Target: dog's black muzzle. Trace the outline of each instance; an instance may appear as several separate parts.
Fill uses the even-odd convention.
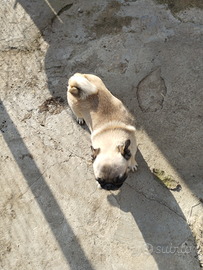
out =
[[[126,172],[121,178],[117,177],[114,181],[105,180],[99,179],[101,178],[96,179],[99,183],[102,189],[109,190],[107,191],[112,190],[117,190],[122,186],[128,175]]]

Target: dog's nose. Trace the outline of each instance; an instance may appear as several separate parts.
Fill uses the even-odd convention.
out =
[[[107,184],[105,184],[104,189],[108,190],[112,190],[113,188],[113,184],[109,183]]]

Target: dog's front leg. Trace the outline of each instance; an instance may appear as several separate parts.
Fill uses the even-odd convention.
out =
[[[136,161],[135,160],[135,155],[132,155],[131,158],[131,168],[132,172],[133,172],[137,171],[138,167],[138,165]]]

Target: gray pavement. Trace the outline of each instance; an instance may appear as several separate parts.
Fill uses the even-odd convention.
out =
[[[1,0],[0,11],[0,184],[0,269],[7,270],[21,269],[74,270],[195,270],[203,268],[203,94],[203,11],[195,7],[172,14],[167,5],[158,5],[154,0],[120,1],[49,1]],[[109,90],[123,102],[135,117],[139,150],[136,159],[139,165],[138,173],[131,173],[121,190],[110,192],[98,189],[92,170],[89,132],[86,126],[82,127],[77,124],[66,101],[67,80],[75,72],[92,73],[101,77]],[[181,188],[171,191],[156,181],[152,169],[160,169],[180,183]]]

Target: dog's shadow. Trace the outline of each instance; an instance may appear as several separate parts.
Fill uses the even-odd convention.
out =
[[[117,230],[113,236],[114,240],[127,245],[132,252],[132,256],[138,257],[141,256],[148,256],[146,261],[155,260],[160,270],[161,269],[168,269],[169,265],[176,263],[176,269],[184,269],[185,262],[190,260],[191,252],[197,252],[190,249],[193,247],[187,242],[191,235],[191,242],[192,240],[191,231],[187,223],[186,218],[182,212],[171,191],[157,182],[148,167],[139,150],[136,157],[139,166],[136,174],[131,173],[125,183],[117,194],[113,193],[107,197],[110,204],[115,206],[115,198],[122,211]],[[145,261],[144,259],[142,269],[146,269]],[[178,258],[183,255],[185,259],[180,259]]]

